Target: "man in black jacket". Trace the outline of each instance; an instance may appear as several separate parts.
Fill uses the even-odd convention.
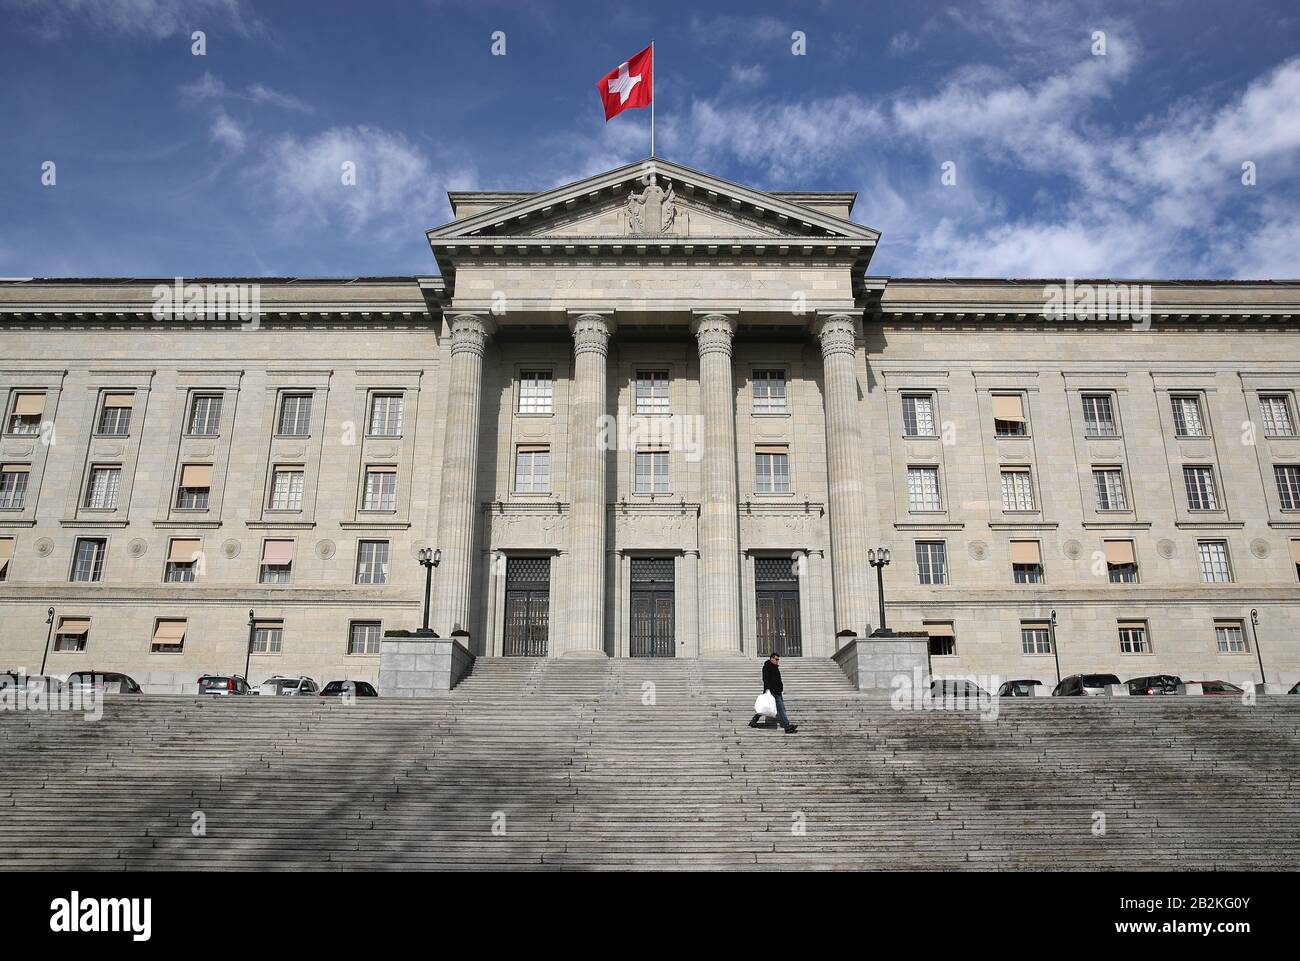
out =
[[[774,653],[764,663],[762,671],[763,689],[773,695],[776,703],[778,721],[788,735],[797,732],[797,725],[791,724],[785,712],[783,697],[783,685],[779,668],[780,654]],[[748,726],[756,728],[760,726],[761,714],[755,714]]]

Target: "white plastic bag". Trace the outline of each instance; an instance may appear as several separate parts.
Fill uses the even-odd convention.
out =
[[[756,699],[754,707],[756,713],[771,718],[777,717],[777,710],[775,698],[771,693],[765,691]]]

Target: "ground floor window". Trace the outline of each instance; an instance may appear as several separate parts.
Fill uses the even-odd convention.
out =
[[[349,634],[348,653],[364,655],[369,654],[379,654],[381,642],[381,623],[377,621],[354,621],[350,623]]]
[[[1217,650],[1221,653],[1245,653],[1247,649],[1243,623],[1236,620],[1217,620],[1215,624]]]
[[[956,654],[956,640],[953,622],[925,622],[923,626],[929,635],[929,653],[933,656],[947,656]]]
[[[1151,653],[1151,648],[1146,621],[1120,621],[1118,627],[1121,653]]]
[[[282,621],[257,621],[254,625],[252,652],[258,654],[278,654],[282,652],[282,645],[283,625]]]
[[[1046,623],[1033,622],[1023,622],[1021,628],[1022,650],[1024,654],[1052,654],[1050,626]]]

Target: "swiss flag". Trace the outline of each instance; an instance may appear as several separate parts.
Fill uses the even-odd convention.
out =
[[[606,122],[626,108],[649,106],[653,98],[653,44],[629,59],[600,79],[597,84],[604,108]]]

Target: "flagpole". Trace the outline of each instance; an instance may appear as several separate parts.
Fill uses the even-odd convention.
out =
[[[654,40],[652,38],[651,49],[651,122],[650,155],[652,159],[655,157],[655,106],[654,79],[657,74],[657,64],[655,60]]]

